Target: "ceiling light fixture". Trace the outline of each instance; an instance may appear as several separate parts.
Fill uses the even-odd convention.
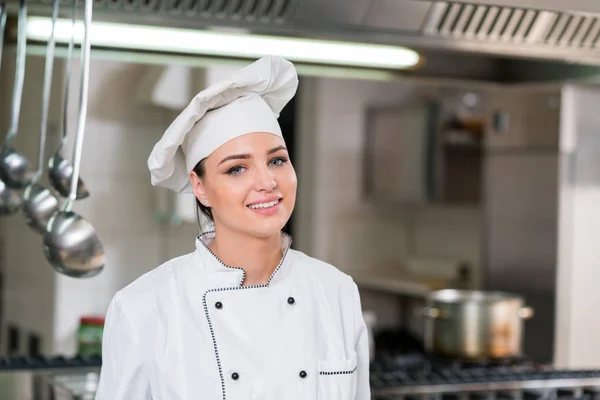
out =
[[[331,41],[231,33],[138,25],[134,25],[94,21],[91,26],[90,38],[92,46],[121,49],[140,50],[170,53],[178,53],[241,58],[258,58],[264,55],[278,55],[295,62],[386,69],[405,69],[417,66],[420,62],[420,55],[415,51],[407,48],[396,46]],[[52,23],[50,18],[33,16],[28,18],[27,27],[27,40],[40,41],[47,41],[50,34]],[[55,39],[57,43],[69,43],[72,23],[67,19],[58,19],[55,28]],[[75,25],[75,43],[80,43],[83,37],[83,23],[79,20]]]

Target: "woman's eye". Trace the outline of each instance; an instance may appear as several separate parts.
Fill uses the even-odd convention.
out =
[[[244,167],[240,166],[236,166],[234,167],[233,167],[227,171],[227,174],[234,175],[239,175],[242,171],[243,173]]]
[[[287,162],[288,161],[287,159],[283,157],[278,157],[280,158],[276,158],[272,160],[271,161],[271,165],[277,166],[281,166]]]

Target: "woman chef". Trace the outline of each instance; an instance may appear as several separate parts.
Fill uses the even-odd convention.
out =
[[[231,80],[215,84],[200,92],[174,121],[154,148],[148,160],[152,183],[180,192],[192,192],[214,223],[214,230],[197,238],[195,251],[171,260],[140,277],[115,295],[108,310],[103,341],[103,363],[96,400],[366,400],[370,398],[368,340],[357,287],[351,278],[334,267],[290,248],[291,238],[281,232],[294,209],[297,181],[277,120],[279,113],[297,91],[298,79],[294,66],[282,58],[264,57],[238,72]]]

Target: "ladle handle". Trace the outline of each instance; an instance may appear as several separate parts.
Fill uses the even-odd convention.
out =
[[[61,150],[65,144],[67,139],[68,123],[68,115],[69,93],[71,78],[72,64],[74,44],[76,21],[76,0],[72,0],[72,11],[71,34],[68,49],[66,63],[66,79],[64,96],[63,107],[62,136],[59,147],[58,147],[57,151]]]
[[[2,0],[1,2],[0,0],[0,67],[1,65],[2,58],[4,39],[5,29],[7,20],[7,16],[8,12],[7,7],[6,0]]]
[[[92,18],[93,4],[93,0],[85,0],[84,31],[84,39],[82,45],[82,69],[80,89],[80,97],[78,123],[74,149],[73,162],[73,171],[68,201],[65,204],[64,211],[70,211],[73,203],[76,199],[80,168],[83,143],[87,113],[87,104],[89,84],[89,72],[91,45],[90,44],[90,30]]]
[[[18,128],[23,87],[26,64],[26,52],[27,30],[26,26],[27,22],[27,9],[26,0],[20,0],[18,19],[17,55],[16,64],[16,71],[13,92],[12,112],[10,126],[4,143],[7,147],[16,135]]]
[[[59,10],[60,0],[53,0],[52,19],[52,25],[50,35],[47,46],[45,65],[44,81],[42,102],[41,125],[40,137],[38,153],[38,161],[37,170],[33,179],[34,182],[37,182],[41,176],[43,169],[45,148],[47,133],[47,127],[51,89],[54,59],[55,41],[55,28]]]

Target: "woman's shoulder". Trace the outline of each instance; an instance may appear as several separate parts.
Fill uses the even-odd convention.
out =
[[[335,266],[329,263],[308,255],[298,250],[290,250],[292,254],[295,263],[298,263],[298,270],[306,273],[314,279],[330,287],[333,286],[338,286],[345,289],[353,291],[356,285],[352,277]]]
[[[183,272],[187,266],[193,253],[180,256],[171,259],[156,267],[140,276],[125,286],[116,293],[115,298],[119,303],[120,307],[126,310],[131,310],[135,312],[135,310],[148,309],[148,305],[152,304],[153,299],[157,298],[161,292],[168,290],[177,274]]]

